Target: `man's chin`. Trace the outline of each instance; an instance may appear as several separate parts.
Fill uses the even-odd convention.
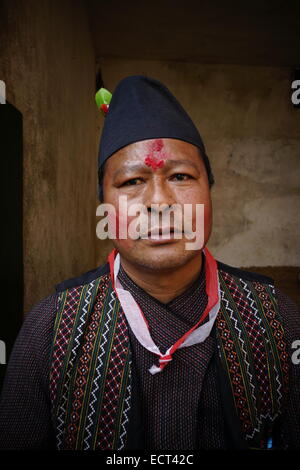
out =
[[[144,269],[156,271],[165,271],[175,269],[183,266],[188,263],[193,259],[198,257],[201,250],[186,250],[182,247],[176,247],[169,245],[161,245],[154,248],[147,247],[142,250],[136,249],[129,252],[121,249],[121,247],[118,247],[121,257],[131,264]]]

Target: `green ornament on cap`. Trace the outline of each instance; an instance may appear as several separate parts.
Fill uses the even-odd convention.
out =
[[[108,90],[104,88],[100,88],[97,92],[95,96],[95,100],[98,108],[103,112],[104,116],[107,114],[109,107],[110,102],[112,97],[112,95]]]

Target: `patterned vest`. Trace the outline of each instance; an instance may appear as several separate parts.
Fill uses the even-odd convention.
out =
[[[111,284],[108,267],[106,266],[74,280],[67,281],[58,286],[59,298],[51,356],[50,391],[52,406],[52,414],[58,449],[79,449],[120,450],[125,448],[130,430],[131,410],[134,405],[132,398],[132,360],[127,322]],[[226,395],[227,422],[237,423],[237,432],[249,448],[265,448],[267,438],[272,435],[275,420],[280,415],[286,395],[288,382],[288,358],[283,328],[274,293],[274,287],[270,279],[218,263],[218,271],[221,294],[221,305],[215,327],[218,351],[219,365],[226,385],[220,392]]]

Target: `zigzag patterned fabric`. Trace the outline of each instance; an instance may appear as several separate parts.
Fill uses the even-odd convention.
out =
[[[118,305],[108,274],[86,285],[68,289],[60,295],[60,306],[55,325],[55,334],[52,360],[50,394],[52,399],[58,449],[98,449],[103,450],[124,448],[124,441],[128,419],[130,391],[130,361],[129,338],[124,316]]]
[[[105,274],[89,283],[67,289],[61,293],[55,326],[50,377],[50,393],[52,404],[52,411],[58,449],[99,450],[120,450],[126,448],[131,402],[131,355],[127,322],[111,284],[109,275]],[[271,433],[274,421],[281,411],[287,387],[288,369],[288,358],[282,325],[272,285],[241,279],[220,269],[219,276],[221,292],[221,306],[217,321],[217,339],[219,355],[230,385],[235,411],[240,423],[241,433],[251,447],[265,448],[267,435]]]
[[[243,436],[250,443],[251,447],[266,448],[267,437],[272,435],[273,424],[275,419],[279,416],[287,390],[289,370],[287,348],[284,338],[284,333],[274,293],[274,286],[257,282],[251,282],[240,279],[225,272],[221,272],[220,278],[221,296],[221,307],[217,318],[218,346],[223,365],[228,375],[233,395],[235,409],[239,419]]]

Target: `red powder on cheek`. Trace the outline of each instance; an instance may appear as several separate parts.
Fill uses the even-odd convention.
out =
[[[116,215],[115,219],[116,225],[116,240],[118,244],[118,247],[120,247],[127,250],[134,248],[134,245],[135,241],[129,238],[128,233],[128,228],[130,224],[130,223],[134,218],[133,216],[125,218],[123,214],[118,211],[116,211]]]
[[[154,170],[164,167],[165,161],[168,157],[168,155],[163,149],[164,145],[162,139],[155,139],[154,142],[150,142],[148,146],[148,153],[146,156],[144,161],[146,165],[150,167]]]
[[[116,236],[116,239],[119,239],[120,233],[120,219],[118,214],[116,214],[115,219]]]
[[[128,227],[129,223],[125,216],[125,219],[124,216],[117,211],[116,216],[116,222],[115,220],[116,226],[116,239],[119,240],[121,235],[122,239],[125,236],[127,239],[128,231]]]

